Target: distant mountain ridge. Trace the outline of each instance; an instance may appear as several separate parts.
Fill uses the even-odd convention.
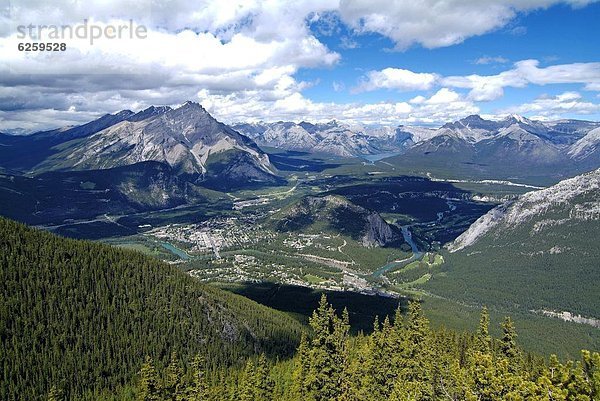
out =
[[[255,140],[259,145],[279,148],[289,150],[331,154],[344,157],[352,157],[357,155],[377,153],[383,149],[393,149],[386,142],[387,138],[392,138],[395,133],[395,129],[388,127],[382,127],[375,129],[362,126],[353,126],[333,120],[327,123],[319,123],[315,124],[307,122],[296,123],[292,122],[256,123],[251,124],[245,123],[232,125],[233,128]]]
[[[572,120],[563,120],[546,122],[536,121],[517,115],[511,115],[501,120],[487,120],[477,115],[472,115],[454,122],[447,123],[436,129],[416,126],[369,126],[345,124],[334,120],[328,123],[313,124],[306,122],[245,123],[233,124],[234,128],[255,140],[259,145],[270,146],[278,148],[331,154],[344,157],[368,155],[392,151],[401,153],[422,146],[426,149],[434,147],[446,137],[458,143],[460,147],[489,148],[496,144],[506,147],[503,143],[507,140],[523,143],[528,142],[529,146],[542,148],[540,156],[551,156],[552,160],[561,153],[573,154],[576,142],[582,139],[589,132],[600,126],[599,122]],[[589,137],[592,145],[600,143],[596,137]]]

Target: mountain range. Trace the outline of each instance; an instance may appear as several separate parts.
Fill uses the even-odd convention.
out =
[[[291,150],[330,154],[344,157],[369,155],[393,151],[400,152],[415,148],[421,148],[431,152],[440,146],[449,142],[456,142],[456,146],[480,148],[482,153],[495,146],[507,148],[507,143],[514,142],[522,152],[534,151],[541,157],[551,156],[555,158],[566,149],[572,158],[585,159],[595,152],[598,141],[598,132],[591,132],[600,127],[600,123],[576,120],[565,120],[545,122],[531,120],[517,115],[511,115],[502,120],[487,120],[477,115],[472,115],[457,121],[445,124],[438,128],[432,128],[413,126],[371,126],[347,124],[334,120],[327,123],[291,122],[259,123],[240,123],[232,125],[233,128],[256,141],[259,145]],[[584,139],[588,133],[592,134]]]
[[[288,150],[328,154],[344,157],[351,157],[360,155],[380,153],[382,149],[391,150],[396,149],[394,142],[389,140],[395,136],[395,129],[390,127],[367,127],[360,125],[351,125],[333,120],[327,123],[314,123],[304,122],[247,123],[233,124],[232,128],[253,139],[260,145]]]
[[[37,133],[27,136],[0,135],[0,158],[5,171],[35,174],[51,171],[102,170],[132,165],[143,162],[152,161],[163,163],[179,175],[186,175],[189,181],[209,187],[220,188],[224,180],[231,186],[241,183],[253,182],[275,184],[279,181],[268,157],[253,141],[214,119],[200,104],[187,102],[178,108],[162,107],[151,107],[137,113],[127,110],[111,115],[106,115],[97,120],[81,126]]]
[[[331,155],[341,157],[362,157],[372,161],[384,159],[385,163],[412,174],[419,174],[425,171],[453,177],[518,179],[543,184],[555,183],[561,179],[588,171],[600,165],[600,122],[575,120],[537,121],[516,115],[511,115],[501,120],[487,120],[475,114],[457,121],[447,123],[438,128],[414,126],[399,126],[395,127],[355,125],[334,121],[316,124],[305,122],[298,123],[288,122],[241,124],[232,125],[235,129],[255,140],[259,145],[289,150]]]
[[[0,134],[0,168],[4,173],[35,174],[50,171],[94,170],[115,168],[150,161],[166,164],[178,175],[185,175],[190,182],[217,189],[229,189],[250,184],[277,184],[282,182],[268,156],[260,147],[266,147],[344,157],[362,157],[374,155],[398,166],[448,166],[456,170],[465,169],[485,175],[492,172],[509,177],[522,168],[559,170],[570,176],[598,167],[600,160],[600,122],[574,120],[534,121],[518,115],[511,115],[501,120],[489,120],[473,115],[437,128],[410,126],[374,126],[345,123],[335,120],[325,123],[296,122],[252,123],[239,123],[229,126],[216,120],[199,104],[189,101],[177,108],[153,106],[136,113],[126,110],[103,116],[87,124],[20,136]]]

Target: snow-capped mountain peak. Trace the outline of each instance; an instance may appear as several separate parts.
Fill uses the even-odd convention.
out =
[[[510,114],[503,120],[508,121],[515,121],[519,123],[525,124],[529,124],[532,123],[532,120],[527,119],[527,118],[517,114]]]

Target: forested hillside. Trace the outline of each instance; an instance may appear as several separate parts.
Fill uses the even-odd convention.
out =
[[[162,400],[268,401],[275,400],[298,401],[410,401],[441,400],[497,401],[502,400],[553,401],[564,400],[592,401],[600,398],[600,354],[582,351],[582,361],[561,363],[554,355],[547,361],[524,353],[517,345],[517,333],[512,321],[508,317],[502,325],[502,337],[494,340],[489,333],[489,316],[486,309],[482,310],[479,327],[474,334],[431,329],[417,302],[410,303],[408,314],[404,317],[398,312],[393,320],[386,318],[382,324],[375,322],[375,331],[369,336],[350,337],[347,310],[339,317],[323,297],[310,322],[313,331],[311,338],[303,337],[296,356],[292,362],[271,364],[262,356],[249,360],[244,368],[225,372],[219,381],[206,381],[201,360],[196,359],[186,369],[175,357],[167,369],[158,372],[150,359],[146,359],[137,378],[136,400]]]
[[[443,276],[438,280],[432,280],[425,285],[426,290],[442,296],[467,302],[498,306],[524,310],[549,311],[564,311],[598,320],[600,308],[599,270],[600,250],[596,243],[597,234],[600,230],[600,169],[562,181],[546,189],[530,192],[513,201],[503,204],[480,218],[450,246],[450,253],[444,255],[446,263]]]
[[[517,330],[509,317],[503,322],[501,338],[491,338],[487,309],[483,309],[479,326],[474,334],[431,328],[418,302],[412,302],[405,317],[399,308],[393,319],[375,320],[373,334],[351,336],[348,310],[338,314],[324,297],[310,319],[310,332],[288,316],[218,289],[204,286],[172,266],[136,253],[89,242],[64,239],[2,218],[0,222],[0,314],[1,364],[0,400],[201,401],[340,401],[475,400],[592,401],[600,398],[600,353],[582,351],[581,360],[560,362],[556,357],[544,358],[525,353],[517,344]]]
[[[208,362],[207,370],[232,366],[257,352],[281,356],[290,355],[298,344],[303,327],[294,319],[241,297],[199,283],[174,267],[141,254],[96,243],[66,239],[0,218],[0,401],[45,399],[52,385],[58,387],[66,399],[97,399],[96,394],[129,383],[146,354],[153,357],[158,367],[165,365],[174,351],[186,361],[198,353]]]

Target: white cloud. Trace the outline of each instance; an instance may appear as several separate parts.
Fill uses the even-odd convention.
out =
[[[524,60],[515,63],[512,69],[504,71],[498,74],[485,76],[480,75],[452,76],[443,77],[433,73],[421,73],[403,69],[389,68],[378,71],[370,71],[363,78],[356,91],[370,91],[383,88],[401,90],[427,90],[437,85],[441,85],[455,88],[470,89],[469,99],[477,102],[495,100],[503,96],[505,87],[523,88],[530,84],[537,85],[560,84],[583,84],[586,90],[600,90],[600,63],[578,63],[557,65],[540,68],[538,60]]]
[[[355,49],[361,46],[353,39],[347,36],[342,36],[340,39],[340,47],[343,49]]]
[[[566,115],[582,116],[600,113],[600,104],[590,102],[585,100],[579,92],[565,92],[555,96],[543,96],[536,99],[533,102],[507,108],[500,111],[500,114],[505,114],[512,113],[529,115],[536,119],[545,120],[559,119]]]
[[[1,125],[7,127],[9,118],[17,119],[16,110],[68,110],[73,107],[79,113],[96,113],[113,112],[121,109],[146,107],[152,104],[172,104],[195,98],[200,89],[222,94],[251,93],[262,101],[276,102],[304,89],[309,85],[293,78],[299,68],[329,67],[338,62],[340,56],[326,47],[308,29],[305,18],[312,13],[336,7],[337,1],[305,1],[293,4],[285,1],[262,1],[194,2],[175,0],[163,2],[128,0],[79,1],[59,0],[51,3],[33,0],[23,0],[12,4],[10,13],[0,15],[0,67],[0,87],[12,89],[0,91],[0,110],[14,110]],[[16,45],[24,40],[18,38],[16,26],[20,24],[63,25],[69,23],[79,27],[91,14],[95,18],[88,22],[104,28],[109,24],[115,26],[128,23],[132,17],[136,24],[145,24],[148,29],[147,39],[99,39],[91,46],[87,40],[68,39],[66,52],[19,52]],[[26,125],[34,129],[48,127],[49,120],[41,119]],[[51,128],[66,122],[64,118],[57,118]]]
[[[425,101],[425,103],[432,104],[440,104],[454,102],[460,100],[460,95],[453,91],[446,88],[442,88],[437,92],[429,99]]]
[[[368,72],[363,82],[354,90],[355,92],[370,91],[383,88],[388,89],[394,89],[403,91],[418,90],[428,90],[434,85],[438,78],[437,74],[425,73],[416,73],[409,70],[396,68],[387,68],[380,71],[372,71]]]
[[[19,134],[23,134],[46,127],[63,127],[85,123],[99,117],[96,112],[92,113],[88,112],[78,112],[71,110],[41,109],[43,110],[16,110],[8,111],[0,110],[0,132],[9,132]]]
[[[426,100],[426,98],[424,96],[420,95],[417,96],[409,100],[409,103],[416,104],[421,104],[425,102]]]
[[[479,65],[496,64],[504,64],[509,62],[510,61],[506,58],[501,56],[485,56],[478,58],[474,63]]]
[[[405,91],[438,91],[432,95],[414,97],[410,101],[337,104],[310,101],[301,92],[311,84],[296,79],[299,69],[334,67],[340,60],[340,55],[327,47],[310,31],[311,21],[320,23],[320,29],[338,29],[331,25],[340,20],[355,30],[342,38],[341,48],[355,47],[355,34],[376,32],[391,38],[401,49],[416,43],[428,47],[446,46],[506,25],[517,13],[557,4],[560,0],[485,0],[424,0],[420,2],[377,0],[233,0],[229,1],[149,0],[54,0],[21,0],[11,3],[9,11],[0,15],[0,129],[40,129],[89,121],[92,116],[127,108],[138,109],[154,104],[174,105],[188,99],[201,101],[221,119],[279,119],[301,117],[310,119],[341,118],[369,121],[440,122],[477,111],[474,102],[495,99],[503,95],[503,88],[552,83],[581,83],[589,90],[600,90],[599,63],[571,64],[540,68],[535,60],[527,60],[498,75],[443,77],[431,72],[417,72],[396,68],[369,72],[359,86],[362,91],[384,88]],[[92,47],[84,40],[69,40],[67,52],[17,52],[16,26],[20,24],[77,24],[92,16],[98,25],[128,23],[129,19],[148,28],[148,39],[99,40]],[[590,0],[561,1],[574,6],[585,6]],[[456,87],[469,90],[468,98],[456,91]]]
[[[335,92],[340,92],[344,90],[345,88],[345,86],[343,82],[334,81],[332,84],[332,87]]]
[[[527,34],[527,28],[523,26],[518,26],[509,30],[509,33],[514,36],[522,36]]]
[[[272,120],[309,121],[328,121],[334,119],[367,124],[442,124],[448,121],[480,112],[478,107],[471,102],[462,98],[459,94],[448,89],[443,88],[429,98],[423,97],[421,102],[381,102],[364,104],[358,103],[348,103],[344,104],[327,102],[314,102],[298,94],[293,94],[283,99],[277,100],[274,104],[262,101],[253,94],[248,93],[240,94],[221,95],[204,92],[200,95],[200,101],[214,116],[226,122]]]
[[[582,7],[597,0],[488,0],[484,1],[448,0],[397,1],[381,0],[341,0],[339,9],[342,19],[360,33],[373,32],[381,34],[393,40],[396,44],[397,49],[403,50],[414,44],[420,44],[428,48],[444,47],[463,42],[467,38],[483,34],[505,26],[519,13],[547,7],[558,3],[568,4],[574,7]]]
[[[524,60],[515,63],[513,68],[495,75],[485,76],[478,75],[460,76],[451,76],[441,79],[442,84],[453,87],[471,89],[469,96],[473,101],[490,101],[500,98],[503,94],[503,88],[508,87],[522,88],[530,84],[538,85],[557,84],[567,84],[576,83],[585,85],[585,89],[592,90],[600,86],[600,63],[579,63],[556,65],[543,68],[538,68],[539,60]]]

